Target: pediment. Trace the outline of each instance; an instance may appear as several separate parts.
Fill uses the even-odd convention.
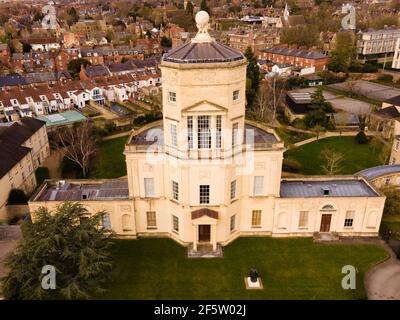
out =
[[[187,113],[187,112],[194,113],[214,112],[226,112],[229,110],[228,109],[224,107],[206,100],[203,100],[191,106],[182,109],[182,112]]]

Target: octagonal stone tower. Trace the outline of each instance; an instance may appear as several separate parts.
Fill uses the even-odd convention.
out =
[[[202,11],[196,14],[198,33],[192,40],[164,55],[161,63],[163,103],[163,119],[133,132],[125,148],[130,196],[134,201],[137,231],[138,236],[152,234],[167,235],[185,244],[192,244],[195,251],[199,243],[210,244],[215,251],[218,243],[224,245],[246,231],[254,233],[251,224],[252,210],[259,208],[272,212],[275,197],[279,197],[281,170],[284,149],[283,144],[273,130],[245,121],[245,96],[247,60],[241,52],[216,42],[208,33],[209,14]],[[256,231],[265,232],[272,230],[273,215],[266,215],[262,228]]]

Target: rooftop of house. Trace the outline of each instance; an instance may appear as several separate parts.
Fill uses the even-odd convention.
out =
[[[361,178],[353,177],[334,177],[330,179],[326,177],[312,177],[314,178],[298,179],[282,179],[281,184],[280,196],[283,198],[296,198],[319,197],[376,197],[380,194],[374,190],[366,181]]]
[[[390,107],[383,108],[375,112],[374,115],[376,115],[382,118],[392,119],[399,118],[400,118],[400,113],[398,109],[394,106],[388,106]]]
[[[299,57],[307,59],[323,59],[328,58],[327,56],[319,52],[315,51],[294,48],[290,48],[283,46],[275,46],[277,47],[273,47],[259,50],[262,52],[276,54],[288,56]]]
[[[32,135],[46,124],[42,121],[24,116],[20,121],[0,126],[0,178],[7,174],[12,168],[28,154],[31,150],[30,148],[22,146]]]
[[[69,110],[61,113],[55,113],[47,115],[38,115],[36,118],[45,122],[47,127],[53,127],[67,125],[78,122],[81,122],[87,120],[87,119],[84,115],[77,111],[73,110]]]
[[[400,165],[381,165],[383,166],[378,166],[366,169],[356,173],[357,176],[361,176],[368,180],[372,180],[383,176],[396,174],[400,174]]]
[[[400,106],[400,95],[396,96],[395,96],[384,101],[386,103],[391,104],[396,106]]]
[[[44,182],[44,186],[31,198],[31,201],[78,201],[109,200],[119,200],[128,199],[129,196],[128,181],[124,179],[119,180],[82,180],[60,181],[50,181],[48,180]]]

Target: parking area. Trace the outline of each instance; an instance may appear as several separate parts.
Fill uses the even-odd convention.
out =
[[[400,95],[400,89],[376,83],[363,80],[356,80],[352,81],[341,83],[329,85],[331,87],[346,91],[349,91],[350,87],[353,92],[358,94],[374,100],[383,101],[391,98]]]

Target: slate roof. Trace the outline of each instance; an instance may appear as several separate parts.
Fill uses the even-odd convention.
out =
[[[0,134],[0,179],[6,174],[22,159],[30,152],[30,148],[22,146],[32,135],[45,125],[45,122],[36,119],[25,117],[19,121],[5,127],[1,127]]]
[[[107,68],[103,65],[91,65],[87,67],[86,66],[85,72],[88,77],[105,77],[109,76],[109,72]]]
[[[397,106],[400,106],[400,95],[398,96],[396,96],[386,100],[383,102]]]
[[[380,177],[392,174],[400,174],[400,165],[381,165],[383,166],[378,166],[366,169],[356,173],[357,176],[361,176],[368,180],[372,180]]]
[[[400,113],[395,106],[391,106],[384,108],[377,111],[374,114],[379,116],[383,118],[390,118],[388,119],[398,118],[400,117]]]
[[[307,59],[314,59],[312,60],[328,58],[327,57],[327,56],[321,53],[316,51],[312,51],[301,49],[291,48],[280,46],[275,46],[277,47],[273,47],[260,50],[262,52],[263,52],[282,55],[288,56],[299,57]]]
[[[192,42],[188,42],[179,47],[171,50],[162,57],[164,61],[179,63],[203,63],[224,62],[228,62],[240,60],[244,60],[245,58],[243,54],[240,51],[214,41],[209,42],[201,43]]]
[[[314,178],[311,180],[282,180],[281,183],[280,196],[283,198],[298,198],[321,197],[375,197],[379,196],[377,192],[370,187],[364,180],[353,178],[355,179],[319,180]],[[329,195],[324,195],[324,190],[329,190]]]
[[[127,180],[105,180],[107,181],[93,182],[89,181],[81,182],[66,182],[62,184],[55,182],[48,183],[45,189],[36,197],[34,201],[66,201],[99,200],[105,200],[128,199],[129,195],[128,183]]]

